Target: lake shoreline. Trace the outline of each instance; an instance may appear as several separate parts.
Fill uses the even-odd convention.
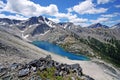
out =
[[[73,64],[77,63],[80,64],[81,68],[82,66],[83,72],[83,73],[90,76],[96,80],[119,80],[120,79],[119,75],[120,77],[120,71],[112,66],[112,65],[109,64],[104,62],[104,61],[98,59],[94,59],[90,61],[85,61],[75,60],[71,60],[67,58],[65,58],[61,56],[50,53],[49,55],[51,55],[53,59],[54,60],[60,62],[60,63]],[[114,77],[115,74],[108,70],[107,67],[101,66],[101,64],[103,64],[113,68],[118,74],[115,76]],[[98,63],[97,62],[99,62],[99,66]]]
[[[61,47],[58,45],[50,43],[46,41],[34,41],[30,44],[32,44],[38,47],[38,48],[42,48],[42,49],[46,50],[55,54],[57,54],[61,56],[66,57],[72,60],[81,60],[86,61],[90,60],[90,58],[84,55],[80,55],[66,51]]]

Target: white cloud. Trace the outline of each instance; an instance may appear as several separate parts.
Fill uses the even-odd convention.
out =
[[[63,18],[68,19],[69,22],[73,22],[74,24],[78,24],[83,23],[88,21],[88,19],[82,18],[78,18],[78,17],[75,13],[74,15],[70,13],[64,14],[66,13],[59,13],[55,15],[56,17],[60,19]]]
[[[0,8],[6,7],[5,6],[6,4],[1,1],[0,2]]]
[[[109,18],[99,18],[96,20],[90,20],[90,22],[95,23],[100,23],[104,22],[109,21]]]
[[[57,18],[47,18],[50,20],[54,22],[59,23],[61,21]]]
[[[110,18],[117,16],[113,14],[107,14],[105,15],[101,15],[101,17],[105,17]]]
[[[117,12],[110,14],[105,14],[101,15],[101,17],[106,18],[112,18],[120,15],[120,13],[115,13]]]
[[[112,0],[97,0],[97,3],[100,4],[104,4],[110,2]]]
[[[116,8],[120,8],[120,5],[115,5]]]
[[[6,5],[3,9],[5,11],[9,11],[13,13],[17,13],[21,14],[25,16],[38,16],[44,14],[53,15],[57,13],[58,13],[58,9],[56,5],[52,4],[48,5],[50,6],[45,6],[45,7],[38,4],[36,4],[33,2],[29,0],[21,0],[23,1],[19,0],[15,1],[17,0],[7,0],[7,4]]]
[[[89,23],[82,23],[79,25],[83,27],[87,27],[92,24]]]
[[[68,12],[69,13],[60,13],[57,6],[53,4],[51,4],[48,6],[42,6],[33,2],[29,0],[21,0],[23,1],[19,0],[15,1],[17,0],[7,0],[7,2],[3,8],[4,9],[0,9],[0,11],[6,11],[8,12],[18,14],[14,16],[15,15],[11,15],[7,16],[9,15],[0,14],[2,16],[0,17],[11,18],[15,19],[13,18],[19,19],[23,18],[24,20],[24,17],[23,16],[30,17],[32,16],[47,15],[56,17],[54,18],[48,18],[51,20],[58,23],[58,21],[59,23],[61,19],[65,19],[70,22],[72,22],[76,24],[78,24],[83,23],[87,21],[87,19],[81,18],[77,18],[79,17],[75,14],[72,14]],[[19,15],[24,15],[22,16],[21,16]]]
[[[69,22],[73,22],[75,24],[79,24],[84,23],[88,21],[88,19],[80,18],[73,18],[75,19],[70,19]]]
[[[82,2],[77,5],[76,5],[73,7],[72,8],[68,8],[68,11],[72,11],[70,12],[74,11],[80,14],[92,14],[103,13],[107,11],[107,9],[105,8],[96,8],[96,4],[95,6],[92,2],[92,0],[86,0]]]
[[[0,14],[0,18],[7,18],[19,20],[25,20],[28,19],[23,16],[17,14],[15,15],[10,15]]]

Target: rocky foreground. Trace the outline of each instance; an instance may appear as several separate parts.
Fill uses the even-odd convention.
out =
[[[5,80],[48,80],[48,79],[50,80],[55,79],[53,80],[58,80],[58,78],[68,80],[94,80],[94,79],[84,74],[83,74],[81,66],[78,64],[71,64],[73,65],[64,64],[57,62],[53,60],[52,59],[50,55],[48,55],[48,56],[44,58],[42,56],[40,59],[31,61],[31,62],[25,64],[21,63],[10,63],[9,65],[7,64],[8,65],[2,64],[0,64],[0,79]],[[44,74],[44,72],[50,73],[48,74]],[[53,74],[52,75],[52,76],[49,75]]]

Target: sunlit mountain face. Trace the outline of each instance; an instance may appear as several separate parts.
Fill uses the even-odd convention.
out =
[[[70,0],[65,1],[63,0],[59,1],[51,0],[50,1],[46,0],[16,0],[0,0],[0,18],[9,18],[21,20],[21,19],[24,20],[34,16],[44,16],[53,21],[57,23],[62,22],[71,22],[77,25],[81,25],[81,26],[85,27],[92,24],[101,23],[104,25],[108,26],[112,26],[117,23],[120,22],[119,17],[120,15],[119,10],[120,12],[120,7],[119,0],[85,0],[75,0],[77,1],[72,0],[68,1]]]

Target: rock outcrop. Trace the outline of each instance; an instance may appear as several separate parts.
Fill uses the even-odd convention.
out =
[[[43,57],[37,60],[34,60],[26,64],[15,63],[8,65],[2,65],[1,63],[0,68],[0,78],[4,80],[10,80],[23,79],[34,80],[39,78],[41,77],[36,74],[37,72],[38,71],[43,72],[47,70],[49,68],[50,68],[54,67],[55,69],[54,77],[55,76],[61,76],[63,77],[68,75],[72,73],[76,75],[75,76],[76,76],[81,79],[81,78],[85,80],[94,80],[94,79],[88,76],[83,74],[82,71],[82,69],[79,64],[74,64],[70,65],[57,62],[53,60],[52,59],[50,55],[46,56],[48,57],[43,58]],[[75,77],[73,76],[71,76],[71,80],[72,79]],[[32,79],[33,77],[34,75],[34,79]]]

